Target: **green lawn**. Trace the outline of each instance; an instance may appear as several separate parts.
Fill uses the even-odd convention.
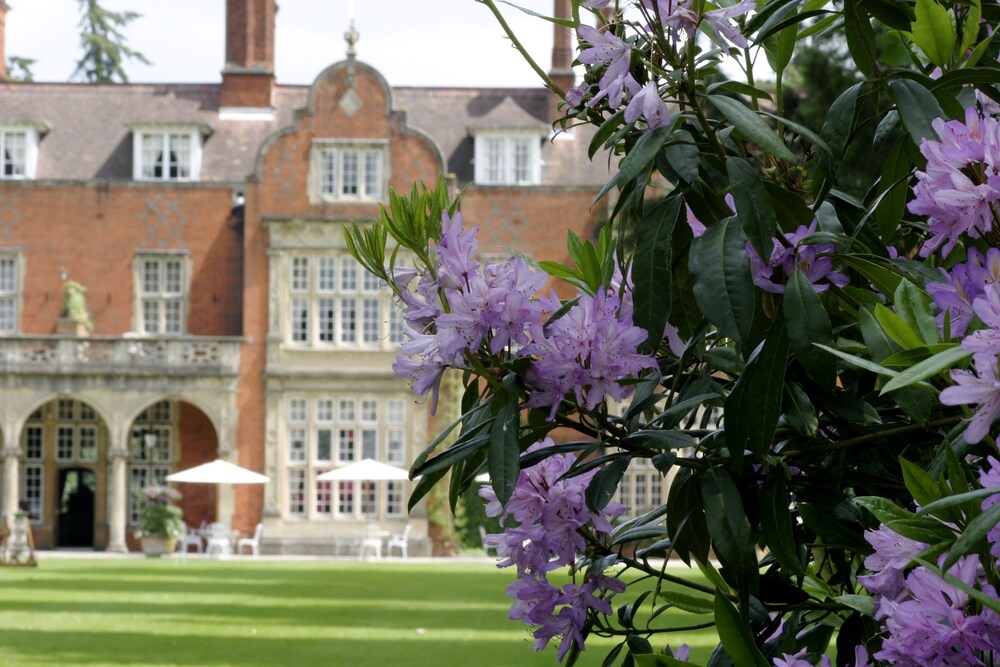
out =
[[[38,568],[0,568],[0,664],[4,667],[58,665],[249,665],[439,667],[474,665],[481,667],[556,665],[554,647],[538,654],[524,625],[507,620],[509,601],[503,593],[513,574],[489,564],[459,563],[406,564],[398,562],[370,563],[335,561],[232,561],[128,559],[63,559],[51,557],[41,560]],[[594,638],[579,665],[599,667],[612,641]],[[685,637],[703,660],[715,640],[711,631]],[[705,619],[686,615],[685,621]]]

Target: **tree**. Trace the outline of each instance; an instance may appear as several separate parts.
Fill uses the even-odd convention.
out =
[[[349,252],[394,290],[407,324],[407,338],[392,368],[437,405],[443,377],[461,374],[461,414],[415,458],[412,505],[446,477],[452,505],[483,471],[489,473],[485,513],[500,520],[499,565],[516,569],[510,618],[531,625],[538,649],[557,639],[557,659],[575,662],[591,633],[618,640],[603,665],[644,667],[692,665],[682,632],[714,625],[720,641],[706,661],[710,667],[784,667],[837,666],[997,665],[1000,661],[1000,178],[997,3],[878,0],[798,4],[780,0],[729,3],[573,0],[573,18],[585,80],[565,95],[565,123],[596,125],[593,144],[620,159],[601,196],[615,191],[612,217],[595,239],[570,238],[568,265],[516,256],[502,262],[481,262],[475,237],[444,184],[391,197],[379,221],[346,229]],[[863,78],[833,94],[817,130],[790,118],[780,104],[784,72],[801,45],[820,30],[845,31],[850,64]],[[622,520],[626,508],[612,500],[626,472],[639,461],[670,480],[665,504]],[[844,155],[873,126],[880,167],[855,197],[842,190]],[[763,44],[776,75],[775,98],[756,84],[752,44]],[[743,70],[743,80],[711,82],[724,54]],[[551,280],[565,280],[578,294],[566,301],[541,290]],[[663,566],[671,558],[696,567],[703,577],[677,576]],[[892,35],[906,55],[879,48],[877,34]],[[635,227],[631,252],[614,232]],[[575,575],[569,584],[549,575],[563,566]],[[654,173],[676,186],[653,192]],[[715,48],[699,48],[697,33],[704,33]],[[501,18],[497,0],[479,0]],[[593,9],[596,28],[580,17]]]
[[[84,53],[79,61],[71,78],[79,77],[91,83],[129,82],[123,65],[125,60],[134,60],[146,64],[150,64],[143,54],[128,47],[121,29],[142,15],[132,11],[114,12],[106,9],[100,5],[99,0],[79,0],[82,16],[79,24],[81,31],[81,43]]]
[[[33,81],[33,73],[31,67],[36,61],[33,59],[17,56],[10,56],[8,59],[8,79],[14,81],[30,82]]]

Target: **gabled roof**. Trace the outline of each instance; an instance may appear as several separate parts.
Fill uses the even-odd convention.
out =
[[[510,96],[506,96],[499,104],[482,116],[472,118],[468,125],[469,132],[474,134],[478,131],[485,130],[534,130],[544,134],[548,132],[550,128],[548,124],[531,115]]]

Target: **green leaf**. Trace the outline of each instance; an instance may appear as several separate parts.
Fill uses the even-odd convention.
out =
[[[950,60],[955,49],[956,36],[947,10],[933,0],[916,0],[915,7],[915,19],[911,23],[912,32],[906,33],[908,38],[916,44],[932,63],[938,66],[944,66]]]
[[[940,543],[949,543],[954,539],[954,535],[950,529],[938,521],[930,517],[919,516],[900,507],[887,498],[876,496],[861,496],[854,499],[855,503],[863,507],[873,514],[878,520],[900,535],[932,545]]]
[[[832,389],[836,379],[836,365],[831,357],[814,347],[815,343],[832,344],[832,326],[828,313],[807,278],[796,268],[787,282],[782,305],[790,347],[809,374],[821,387]]]
[[[606,142],[610,139],[624,122],[624,110],[620,110],[607,118],[594,134],[588,148],[588,157],[592,159],[604,147]]]
[[[833,598],[834,601],[849,607],[867,616],[874,616],[874,601],[872,597],[861,595],[848,594],[838,596]]]
[[[706,471],[702,478],[701,489],[709,533],[715,549],[715,553],[723,567],[731,571],[740,579],[747,581],[754,581],[759,573],[752,530],[746,516],[739,492],[729,475],[723,468],[715,467]]]
[[[753,321],[755,305],[749,259],[746,250],[747,238],[739,221],[735,217],[722,220],[710,226],[702,236],[692,241],[689,257],[689,268],[694,277],[694,296],[704,315],[726,335],[741,343],[747,338]]]
[[[815,437],[819,423],[816,410],[806,393],[797,382],[788,382],[784,388],[784,413],[790,427],[798,433],[808,438]]]
[[[597,472],[586,489],[585,496],[587,507],[595,512],[601,511],[611,499],[616,491],[623,475],[629,465],[631,457],[627,455],[618,457]]]
[[[876,58],[876,38],[867,13],[863,11],[858,0],[845,0],[843,9],[844,19],[844,32],[849,51],[858,69],[867,77],[874,77],[878,71],[878,66]]]
[[[770,667],[768,662],[754,643],[753,636],[747,624],[734,607],[725,596],[717,592],[715,598],[715,618],[717,630],[722,644],[734,665],[741,667]]]
[[[875,318],[889,337],[904,349],[912,349],[923,346],[924,342],[919,336],[902,317],[883,305],[879,304],[874,307]]]
[[[963,505],[970,502],[995,495],[1000,495],[1000,487],[990,487],[942,497],[939,499],[922,506],[917,513],[919,515],[932,515],[936,516],[937,512]]]
[[[940,338],[936,321],[932,314],[932,300],[929,294],[904,278],[897,289],[893,299],[893,303],[896,313],[906,321],[912,329],[918,332],[924,343],[931,344],[940,343]]]
[[[518,403],[515,398],[509,397],[500,410],[490,430],[488,469],[492,487],[500,503],[505,505],[511,496],[520,471],[519,462],[520,453],[519,438],[519,416]]]
[[[891,377],[895,377],[898,373],[890,369],[885,368],[869,360],[846,353],[831,347],[820,344],[815,344],[815,346],[845,361],[858,368],[880,375]]]
[[[962,349],[957,344],[952,348],[939,353],[901,372],[881,389],[881,395],[916,383],[949,370],[968,360],[973,354]]]
[[[864,84],[858,83],[845,90],[834,102],[829,109],[820,132],[821,136],[829,147],[835,163],[839,163],[843,157],[848,139],[853,133],[855,116],[859,94]]]
[[[894,293],[903,277],[895,267],[888,268],[877,262],[856,255],[842,254],[837,257],[867,278],[885,297],[891,297]]]
[[[740,133],[744,138],[753,143],[768,153],[788,162],[796,162],[796,157],[784,143],[775,130],[768,125],[759,115],[740,102],[731,98],[719,95],[710,95],[709,99],[715,107]]]
[[[684,212],[682,197],[675,196],[656,204],[644,217],[638,231],[632,269],[634,314],[634,323],[645,330],[649,336],[639,349],[640,353],[650,353],[658,347],[669,315],[668,308],[664,307],[664,295],[670,293],[672,253],[671,242],[675,226]]]
[[[784,474],[780,471],[773,471],[765,477],[761,490],[760,525],[764,543],[781,566],[789,573],[804,576],[806,573],[799,558],[792,528],[792,518],[789,508],[790,500]]]
[[[623,159],[616,175],[606,184],[595,198],[594,204],[603,198],[612,188],[624,186],[649,168],[656,156],[668,139],[669,127],[661,127],[652,131],[644,132]]]
[[[912,168],[909,158],[908,141],[901,135],[894,143],[886,158],[878,185],[879,197],[874,216],[883,244],[888,245],[893,241],[901,219],[905,211],[906,200],[909,194],[908,177]]]
[[[758,460],[762,460],[770,449],[781,410],[781,400],[788,357],[788,339],[783,323],[779,320],[773,327],[767,338],[748,359],[744,372],[725,401],[724,408],[726,426],[724,433],[727,446],[734,460],[741,461],[744,450],[749,449]]]
[[[914,562],[922,566],[941,577],[948,584],[961,590],[981,604],[997,613],[1000,613],[1000,602],[997,598],[967,584],[949,572],[943,570],[932,563],[921,558],[914,558]],[[992,509],[1000,508],[999,505]]]
[[[901,350],[885,357],[879,362],[886,367],[897,367],[908,368],[940,352],[954,347],[953,343],[939,343],[937,344],[923,346],[909,350]]]
[[[698,183],[699,177],[700,152],[692,135],[684,130],[679,130],[671,134],[661,154],[673,170],[681,179],[690,184]]]
[[[947,557],[942,565],[942,569],[946,571],[962,556],[976,552],[988,553],[989,549],[986,540],[986,535],[1000,523],[1000,503],[988,509],[971,521],[955,541],[951,548]]]
[[[695,446],[695,441],[690,435],[682,431],[674,430],[640,430],[629,434],[622,442],[624,447],[628,449],[636,448],[641,449],[664,449],[687,448]]]
[[[921,468],[899,456],[899,461],[903,473],[904,483],[916,502],[921,506],[927,505],[941,498],[942,494],[937,481]]]
[[[713,600],[686,594],[675,591],[669,589],[665,589],[660,592],[658,597],[671,606],[693,614],[704,614],[713,613],[714,605]]]
[[[921,139],[925,138],[936,141],[939,139],[931,124],[934,119],[946,117],[934,95],[918,82],[910,79],[896,79],[890,82],[890,90],[896,102],[896,107],[899,112],[903,125],[915,143],[919,145]]]
[[[762,182],[758,170],[742,159],[730,157],[726,160],[727,173],[738,217],[748,238],[760,257],[769,257],[772,251],[773,240],[777,230],[776,216],[767,191]]]

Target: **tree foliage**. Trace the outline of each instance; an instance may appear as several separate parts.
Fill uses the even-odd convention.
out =
[[[150,64],[143,54],[127,46],[125,37],[122,31],[127,25],[142,15],[132,11],[114,12],[103,7],[98,0],[78,0],[82,17],[79,22],[81,43],[83,53],[71,78],[79,78],[90,83],[128,83],[128,77],[123,66],[127,61],[133,60],[146,64]]]

